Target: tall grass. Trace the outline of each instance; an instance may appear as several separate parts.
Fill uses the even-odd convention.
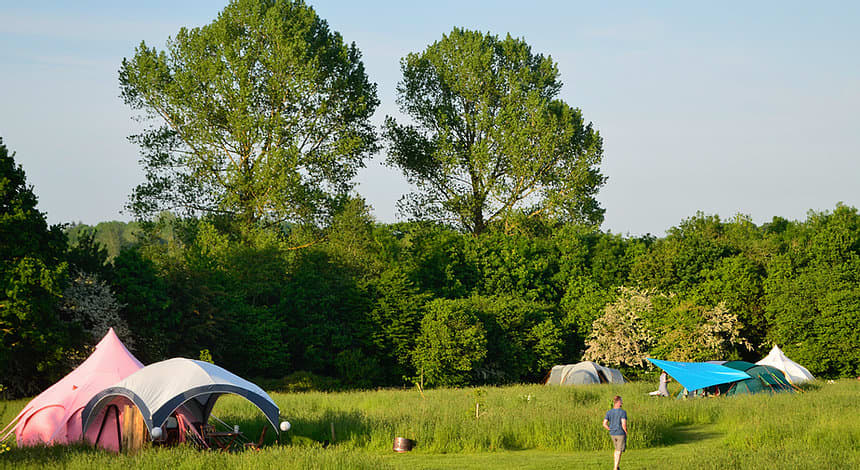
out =
[[[790,463],[789,467],[809,467],[812,462],[816,468],[860,468],[860,397],[860,385],[856,381],[842,381],[837,384],[820,384],[805,394],[795,395],[778,394],[766,400],[752,401],[750,396],[746,401],[729,402],[724,418],[716,426],[725,434],[724,442],[731,452],[738,455],[761,454],[776,461]]]
[[[502,450],[540,449],[572,452],[608,449],[610,444],[601,423],[614,395],[623,395],[630,420],[629,446],[643,448],[671,444],[674,437],[673,429],[678,425],[712,423],[719,417],[720,409],[705,400],[677,403],[673,400],[648,397],[647,392],[653,387],[648,384],[629,384],[621,386],[550,387],[527,385],[481,389],[445,389],[425,391],[382,391],[320,394],[275,395],[283,414],[295,422],[294,433],[321,441],[331,441],[331,424],[335,425],[335,441],[346,447],[382,451],[391,447],[393,436],[407,437],[416,441],[418,451],[434,453],[472,452]],[[222,413],[231,414],[226,406]]]
[[[624,408],[629,412],[629,450],[659,460],[670,454],[683,461],[697,462],[692,468],[767,468],[775,462],[784,462],[790,468],[860,468],[857,449],[860,448],[860,383],[846,380],[834,384],[817,384],[804,393],[677,400],[647,396],[654,384],[631,383],[623,386],[545,387],[540,385],[435,390],[381,390],[343,393],[273,394],[283,417],[294,425],[290,432],[280,436],[280,445],[270,445],[262,451],[238,453],[203,452],[191,448],[149,448],[134,455],[115,455],[83,447],[14,449],[0,454],[0,467],[35,468],[46,465],[70,468],[168,467],[172,468],[388,468],[396,462],[386,457],[396,437],[412,438],[416,443],[413,456],[439,454],[486,455],[487,452],[529,450],[561,453],[607,452],[612,446],[601,423],[614,395],[624,396]],[[266,425],[264,416],[249,402],[233,396],[222,397],[213,413],[230,424],[237,424],[254,441]],[[0,417],[5,425],[25,404],[25,401],[0,402]],[[267,443],[276,444],[272,430],[267,433]]]
[[[17,449],[0,455],[0,468],[37,469],[48,467],[60,467],[71,470],[147,468],[156,469],[278,469],[291,468],[314,469],[359,469],[377,470],[393,468],[380,456],[354,450],[334,448],[326,449],[320,447],[270,447],[262,450],[236,453],[216,452],[206,452],[185,446],[173,448],[149,448],[132,455],[124,454],[115,454],[85,446],[36,447]]]

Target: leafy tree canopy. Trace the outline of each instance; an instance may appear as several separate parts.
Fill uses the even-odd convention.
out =
[[[426,304],[426,312],[421,324],[421,329],[413,355],[413,362],[423,381],[430,385],[455,386],[466,384],[487,355],[487,345],[486,330],[475,311],[475,307],[469,299],[460,299],[454,300],[438,299]]]
[[[182,30],[168,41],[164,52],[140,43],[131,59],[124,59],[119,74],[122,97],[129,106],[140,111],[151,127],[130,139],[140,145],[146,181],[135,189],[128,206],[140,218],[150,217],[165,209],[186,214],[229,214],[247,223],[318,220],[326,215],[330,202],[347,193],[364,157],[376,150],[376,136],[369,119],[378,104],[375,84],[369,83],[356,45],[345,45],[343,38],[302,1],[278,0],[232,0],[210,25]]]
[[[59,226],[48,226],[44,214],[36,209],[37,199],[31,187],[27,185],[24,171],[0,139],[0,380],[17,396],[32,394],[48,384],[61,361],[65,348],[69,343],[70,328],[59,318],[56,308],[66,277],[67,264],[62,261],[67,239]]]
[[[15,154],[9,152],[0,137],[0,253],[4,262],[14,262],[26,256],[35,254],[51,265],[59,261],[66,245],[66,238],[59,226],[48,226],[45,215],[36,208],[38,200],[31,186],[26,184],[26,176],[22,167],[15,162]]]
[[[509,231],[519,215],[554,217],[564,220],[595,225],[602,223],[603,211],[593,197],[605,181],[598,168],[603,156],[601,136],[583,117],[581,111],[556,98],[561,88],[557,66],[550,57],[534,54],[524,40],[456,28],[421,53],[412,53],[401,60],[403,78],[397,89],[399,108],[414,120],[414,125],[399,124],[391,117],[386,118],[385,135],[390,147],[388,163],[401,169],[409,181],[417,185],[418,191],[401,200],[401,210],[415,217],[445,221],[479,234],[496,221]]]

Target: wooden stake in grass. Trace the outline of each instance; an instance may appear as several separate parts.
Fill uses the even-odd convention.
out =
[[[482,389],[475,389],[474,393],[475,399],[475,416],[476,420],[479,419],[482,413],[480,411],[480,405],[481,407],[483,397],[486,395],[486,391]]]
[[[335,435],[335,430],[334,423],[332,422],[330,422],[331,436],[331,443],[334,444],[336,440]]]

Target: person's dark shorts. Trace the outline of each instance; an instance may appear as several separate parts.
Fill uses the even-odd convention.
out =
[[[616,451],[622,452],[623,453],[626,449],[626,435],[622,435],[618,436],[614,435],[610,435],[612,440]]]

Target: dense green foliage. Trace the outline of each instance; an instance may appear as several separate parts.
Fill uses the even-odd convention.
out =
[[[456,28],[420,53],[410,54],[401,61],[403,78],[397,89],[400,108],[416,125],[399,124],[391,117],[386,118],[385,135],[390,145],[388,163],[401,169],[409,181],[417,185],[418,191],[401,200],[401,210],[420,219],[447,221],[479,235],[491,224],[502,224],[507,232],[528,217],[540,216],[598,226],[603,219],[603,211],[594,197],[605,181],[599,170],[603,154],[601,137],[583,117],[581,111],[556,98],[561,87],[557,65],[549,57],[534,53],[525,41],[508,36],[503,39],[491,34]]]
[[[622,367],[629,376],[644,373],[642,358],[647,355],[677,360],[758,359],[775,342],[819,377],[851,376],[860,373],[860,353],[856,352],[860,271],[860,218],[856,209],[839,205],[833,212],[813,213],[803,223],[778,219],[760,227],[741,217],[727,222],[701,213],[670,229],[666,237],[625,237],[570,224],[533,220],[512,234],[494,228],[476,236],[428,222],[377,224],[361,198],[344,201],[325,228],[314,225],[247,226],[225,217],[179,218],[165,214],[133,231],[120,222],[71,228],[75,241],[69,244],[59,227],[48,227],[20,168],[3,146],[3,207],[0,222],[3,247],[0,367],[7,394],[33,394],[74,364],[108,322],[115,322],[136,354],[147,363],[175,356],[198,357],[207,349],[214,361],[235,372],[283,389],[365,387],[419,383],[429,386],[541,381],[551,365],[588,357]],[[136,233],[112,258],[97,240],[115,239],[117,233]]]
[[[106,250],[107,257],[112,259],[119,255],[121,250],[137,244],[139,236],[141,233],[141,224],[137,222],[126,223],[117,221],[111,221],[109,222],[101,222],[92,227],[90,227],[82,223],[73,224],[67,227],[66,231],[69,241],[72,246],[77,246],[82,243],[87,243],[87,237],[92,237],[94,242],[99,246]]]
[[[785,244],[785,251],[779,254],[769,265],[767,279],[763,282],[765,302],[764,312],[768,323],[771,327],[769,337],[780,344],[786,344],[786,354],[792,354],[800,361],[814,365],[810,370],[833,376],[857,375],[860,370],[860,355],[854,347],[860,343],[860,271],[860,219],[855,208],[838,206],[833,213],[813,214],[796,235],[790,237],[791,225],[777,235]]]
[[[376,149],[376,136],[369,119],[377,105],[376,86],[368,81],[356,45],[348,45],[302,0],[232,0],[211,24],[198,28],[182,29],[167,42],[166,52],[141,43],[132,58],[123,60],[119,75],[123,100],[151,123],[149,129],[131,139],[141,146],[146,182],[137,187],[128,206],[137,216],[148,217],[166,209],[189,214],[230,214],[246,222],[315,221],[328,215],[335,200],[347,193],[364,158]]]
[[[857,343],[856,274],[860,217],[854,208],[839,206],[832,212],[814,213],[804,222],[777,220],[759,227],[742,218],[729,221],[699,214],[670,229],[666,238],[632,238],[559,224],[540,224],[513,235],[491,230],[478,237],[428,223],[376,224],[360,198],[346,203],[328,228],[241,229],[212,220],[168,218],[106,265],[103,278],[110,282],[135,341],[135,351],[146,363],[177,355],[196,357],[207,348],[216,362],[242,375],[264,379],[275,388],[291,388],[291,380],[278,381],[300,370],[316,375],[325,388],[411,384],[423,380],[424,385],[493,384],[541,380],[552,364],[579,361],[592,343],[616,345],[631,357],[617,357],[608,346],[589,351],[589,357],[620,366],[629,374],[640,374],[644,355],[679,360],[738,359],[757,360],[775,343],[817,375],[830,378],[860,373],[858,353],[848,346]],[[600,343],[604,329],[617,335],[616,340]],[[628,322],[631,311],[640,319]]]
[[[27,185],[24,171],[0,138],[0,377],[8,392],[14,395],[31,394],[40,390],[55,377],[60,367],[64,350],[72,342],[70,325],[60,317],[59,303],[67,272],[67,264],[64,260],[66,237],[59,226],[48,226],[44,214],[36,210],[37,199],[31,187]]]

